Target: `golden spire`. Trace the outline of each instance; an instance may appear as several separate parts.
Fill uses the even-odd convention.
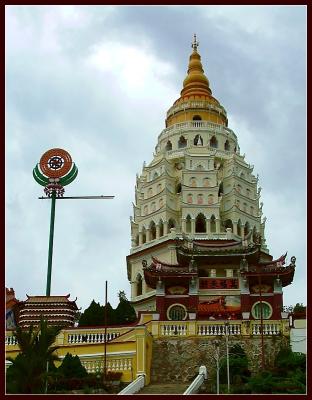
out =
[[[197,51],[198,45],[199,47],[199,43],[197,40],[195,33],[192,45],[193,51],[189,59],[188,74],[183,83],[183,88],[181,92],[181,97],[187,96],[200,95],[204,95],[208,96],[212,93],[209,87],[209,82],[206,76],[205,76],[201,61],[201,57]]]

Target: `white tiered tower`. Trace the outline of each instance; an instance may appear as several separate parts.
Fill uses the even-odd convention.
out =
[[[153,159],[148,165],[144,165],[141,175],[137,176],[135,190],[135,202],[133,206],[133,219],[131,216],[131,231],[132,245],[131,252],[127,259],[128,277],[131,283],[131,300],[136,310],[155,310],[155,291],[145,283],[142,267],[142,259],[150,261],[152,256],[172,264],[177,261],[173,242],[174,238],[184,236],[198,240],[214,240],[245,239],[251,242],[258,233],[262,239],[262,251],[268,253],[264,238],[265,220],[262,216],[262,203],[259,205],[261,187],[257,188],[258,178],[253,175],[253,166],[245,162],[245,155],[241,155],[236,134],[228,126],[226,110],[212,95],[208,79],[205,75],[198,50],[198,44],[195,34],[188,69],[181,94],[167,112],[166,127],[159,135]]]

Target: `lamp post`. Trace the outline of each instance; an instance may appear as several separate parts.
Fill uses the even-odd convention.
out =
[[[216,389],[218,395],[219,393],[219,386],[220,388],[219,379],[219,368],[220,370],[219,361],[219,342],[218,340],[214,340],[213,343],[215,346],[215,356],[213,356],[216,362],[216,373],[217,371],[216,378]]]
[[[48,260],[46,290],[46,296],[50,298],[51,290],[52,260],[53,252],[54,227],[55,221],[55,213],[56,199],[113,199],[115,196],[86,196],[64,197],[65,188],[64,187],[72,182],[78,176],[78,169],[68,152],[59,148],[55,148],[47,151],[43,154],[39,162],[33,170],[33,176],[37,183],[44,187],[44,192],[47,197],[39,197],[39,199],[51,199],[50,227],[49,238]],[[44,392],[48,393],[48,379],[49,363],[47,359],[46,370],[46,379]]]
[[[228,342],[229,326],[229,322],[225,322],[225,331],[226,349],[226,353],[227,371],[227,392],[230,393],[230,380],[229,363],[229,349]]]

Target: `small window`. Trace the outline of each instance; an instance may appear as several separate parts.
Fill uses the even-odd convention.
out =
[[[187,140],[183,137],[185,136],[181,136],[178,142],[178,148],[183,148],[187,146]]]
[[[197,197],[197,204],[199,205],[203,204],[203,194],[198,194]]]
[[[258,302],[253,305],[251,312],[252,312],[252,316],[256,319],[261,319],[261,308],[262,310],[262,319],[270,319],[272,315],[273,312],[272,307],[268,302],[262,301],[263,302]]]
[[[193,117],[193,121],[197,121],[202,120],[201,116],[197,115],[196,115],[194,116]]]
[[[173,150],[172,149],[172,145],[171,141],[168,141],[165,148],[166,150],[167,151]]]
[[[192,194],[188,194],[187,198],[187,202],[188,204],[192,204],[193,202],[193,195]]]
[[[136,291],[136,295],[138,296],[142,295],[142,285],[143,287],[142,282],[143,284],[142,279],[142,277],[139,273],[136,280],[136,286],[137,290]]]
[[[186,308],[182,305],[178,304],[176,304],[169,307],[167,314],[169,320],[178,321],[185,320],[187,316]]]
[[[194,139],[194,145],[199,146],[203,146],[203,140],[201,136],[202,135],[196,135]]]
[[[212,137],[210,140],[210,146],[214,148],[217,148],[218,147],[218,143],[216,138],[217,137],[213,136]]]
[[[227,151],[231,150],[230,149],[230,145],[228,140],[227,139],[224,145],[224,149]]]
[[[190,186],[193,187],[197,187],[197,181],[195,177],[191,177],[193,178],[190,178]]]

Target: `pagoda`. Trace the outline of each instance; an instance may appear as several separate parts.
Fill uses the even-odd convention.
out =
[[[195,34],[187,72],[180,96],[168,110],[165,122],[165,129],[159,134],[152,161],[148,165],[144,163],[142,173],[136,177],[135,198],[131,220],[131,250],[127,258],[127,272],[131,287],[131,301],[137,313],[154,312],[160,320],[219,319],[281,319],[283,308],[283,288],[292,282],[295,269],[295,256],[287,266],[287,253],[274,260],[265,241],[265,227],[266,219],[263,215],[258,177],[253,174],[253,166],[248,163],[240,152],[237,136],[229,127],[226,110],[212,94],[210,83],[204,72],[198,48],[198,43]]]
[[[19,309],[19,326],[23,328],[27,328],[31,325],[38,326],[41,318],[45,319],[50,326],[74,327],[78,309],[76,304],[76,300],[69,300],[70,294],[63,296],[31,296],[27,295],[27,300],[20,302]]]

